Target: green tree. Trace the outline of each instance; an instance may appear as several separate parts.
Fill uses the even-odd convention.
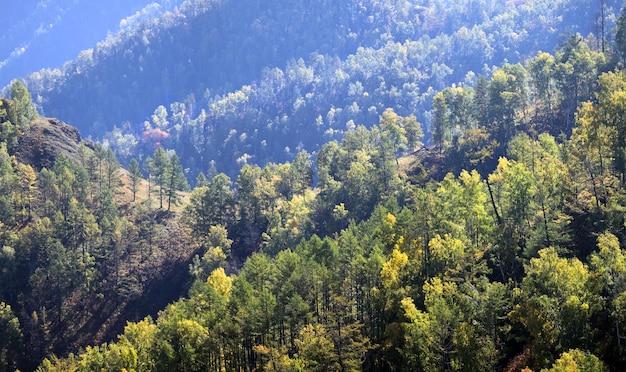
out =
[[[170,169],[168,175],[168,181],[167,179],[165,194],[167,198],[167,210],[169,211],[172,205],[177,205],[180,201],[180,195],[177,193],[180,191],[185,191],[189,189],[183,170],[182,166],[178,157],[176,154],[173,154],[170,160]]]
[[[592,276],[585,265],[576,258],[561,258],[553,247],[538,251],[539,257],[531,259],[525,269],[526,273],[520,289],[516,291],[517,303],[510,315],[511,319],[522,324],[531,336],[528,342],[538,367],[546,367],[563,351],[578,347],[587,348],[592,341],[589,321],[599,307],[599,295],[593,288]]]
[[[606,232],[597,238],[597,243],[598,251],[593,253],[590,257],[590,262],[591,266],[597,274],[606,300],[605,308],[610,311],[610,315],[614,322],[616,342],[619,351],[622,352],[622,331],[625,325],[623,313],[623,297],[626,292],[626,255],[620,246],[618,238],[610,232]]]
[[[18,318],[14,315],[11,306],[3,302],[0,302],[0,370],[5,371],[9,371],[16,370],[24,354],[23,335]]]
[[[381,116],[379,124],[382,144],[385,152],[392,156],[394,156],[400,153],[405,152],[408,148],[408,141],[406,129],[403,126],[402,118],[395,113],[392,109],[386,109]]]
[[[203,245],[204,252],[201,258],[197,255],[195,256],[190,268],[191,273],[199,280],[205,280],[212,271],[220,267],[225,265],[227,257],[230,257],[230,251],[233,241],[228,238],[228,230],[222,225],[215,225],[210,226],[208,234],[201,238]]]
[[[476,81],[473,100],[472,105],[472,113],[476,120],[478,126],[486,127],[490,124],[489,119],[489,83],[486,77],[481,74]]]
[[[56,160],[53,168],[55,185],[50,191],[53,191],[52,198],[56,211],[60,211],[65,219],[69,211],[70,203],[74,198],[81,203],[85,202],[88,196],[88,192],[86,178],[83,168],[66,156],[60,155]],[[101,194],[97,196],[101,199]]]
[[[613,168],[618,178],[622,185],[626,182],[625,178],[626,170],[626,125],[621,119],[622,115],[626,112],[626,73],[621,71],[602,74],[599,79],[600,90],[596,95],[597,103],[593,112],[592,125],[599,127],[596,131],[602,131],[601,127],[606,127],[609,131],[609,142],[612,154],[613,164]]]
[[[185,219],[192,228],[192,234],[196,237],[203,239],[207,236],[212,226],[219,225],[229,227],[234,222],[235,212],[235,196],[231,179],[225,174],[219,174],[204,186],[196,187],[191,193],[189,202],[186,206],[184,211]]]
[[[190,319],[184,319],[177,322],[176,327],[169,341],[174,349],[175,355],[175,367],[185,371],[205,371],[207,368],[209,351],[208,348],[209,333],[207,329],[194,320]]]
[[[104,180],[106,187],[114,193],[116,192],[121,184],[120,173],[120,169],[121,167],[113,152],[110,148],[107,148],[102,150],[101,154],[102,158],[101,162],[104,169]],[[97,151],[96,154],[100,154]]]
[[[28,90],[20,80],[14,80],[11,85],[11,99],[13,102],[13,107],[15,111],[17,119],[16,125],[18,125],[21,131],[28,131],[31,119],[33,120],[38,117],[38,115],[32,102],[30,94]]]
[[[269,222],[267,217],[274,212],[278,200],[285,196],[276,188],[282,183],[284,187],[284,179],[280,174],[284,170],[277,168],[275,164],[270,164],[262,169],[258,166],[245,165],[241,170],[237,179],[237,199],[240,213],[239,228],[241,239],[244,244],[241,248],[250,252],[256,250],[261,242],[262,233],[266,230]]]
[[[500,157],[496,171],[489,176],[489,182],[492,186],[494,210],[502,217],[502,223],[499,231],[501,235],[494,253],[500,273],[505,281],[511,278],[519,281],[520,269],[519,255],[522,244],[528,239],[531,226],[531,219],[536,211],[536,206],[534,202],[534,197],[537,191],[535,178],[531,172],[524,163]]]
[[[137,371],[150,371],[156,369],[156,363],[155,358],[158,333],[158,329],[150,317],[148,317],[136,323],[127,323],[124,329],[124,333],[119,338],[121,343],[126,343],[131,344],[137,355]]]
[[[489,104],[488,119],[491,123],[486,127],[491,129],[493,138],[502,146],[506,144],[516,133],[520,115],[525,109],[528,103],[528,92],[526,80],[527,73],[523,66],[519,64],[513,65],[505,65],[500,69],[494,72],[489,83],[488,94]]]
[[[11,160],[7,152],[6,143],[0,143],[0,222],[9,225],[14,218],[14,213],[12,193],[15,185],[15,178],[14,171]]]
[[[572,129],[572,133],[569,150],[572,165],[578,164],[580,169],[577,173],[575,179],[583,184],[584,189],[588,190],[593,196],[593,203],[599,212],[602,204],[606,204],[606,200],[608,191],[605,186],[606,180],[605,179],[608,174],[611,149],[611,132],[609,128],[603,125],[599,125],[597,120],[596,109],[592,102],[583,102],[578,111],[576,117],[576,126]],[[572,166],[572,169],[577,169],[577,167]]]
[[[621,11],[616,23],[615,46],[618,53],[622,60],[622,61],[626,60],[626,8],[623,8]]]
[[[16,252],[11,243],[3,236],[5,232],[2,232],[0,242],[2,245],[0,249],[0,286],[3,288],[0,292],[0,300],[6,300],[13,302],[17,293],[22,290],[19,287],[19,276],[17,276],[17,264],[20,257],[16,255]],[[5,226],[0,225],[0,229]]]
[[[555,82],[554,80],[556,60],[550,53],[540,52],[536,56],[527,63],[526,67],[530,76],[538,104],[538,109],[536,112],[538,115],[538,121],[544,121],[551,125],[553,124],[554,114],[553,110],[555,105]]]
[[[555,361],[551,368],[543,369],[540,371],[545,372],[566,372],[570,371],[593,372],[601,372],[606,370],[604,363],[596,356],[590,352],[577,349],[572,349],[562,353],[560,357]]]
[[[209,181],[203,172],[200,172],[196,178],[195,185],[195,187],[199,187],[206,186],[208,185]]]
[[[148,183],[147,188],[147,202],[149,209],[152,209],[152,196],[155,191],[155,175],[156,171],[153,157],[148,156],[145,160],[145,167],[147,174],[147,179]]]
[[[34,169],[29,165],[21,163],[18,163],[16,167],[16,186],[13,192],[13,198],[16,210],[16,215],[20,218],[21,222],[26,222],[31,220],[32,216],[33,203],[35,199],[35,193],[36,175]]]
[[[63,302],[66,297],[73,288],[73,280],[76,274],[72,271],[76,259],[58,240],[48,237],[37,250],[40,252],[40,265],[34,271],[30,278],[29,283],[32,287],[32,292],[36,299],[37,308],[45,307],[55,314],[57,322],[62,320],[62,308]]]
[[[154,152],[152,158],[152,166],[149,167],[149,171],[154,180],[155,189],[151,190],[158,195],[159,208],[163,210],[163,202],[166,195],[167,186],[170,179],[171,167],[170,159],[165,151],[162,147],[158,147]]]
[[[428,260],[429,274],[442,277],[452,275],[456,275],[464,269],[461,264],[466,254],[465,252],[466,248],[462,240],[454,238],[447,233],[443,238],[438,234],[429,241],[428,246],[429,255]]]
[[[289,168],[290,177],[291,179],[291,187],[296,194],[303,194],[312,185],[314,173],[310,154],[303,150],[298,153]]]
[[[137,365],[137,355],[132,346],[126,343],[105,343],[101,345],[92,347],[88,345],[80,359],[76,364],[79,370],[135,370]]]
[[[520,133],[509,142],[508,149],[509,156],[513,159],[524,164],[531,172],[535,181],[534,185],[533,202],[538,212],[529,217],[529,224],[534,227],[529,230],[529,234],[524,253],[529,257],[534,256],[537,250],[546,247],[566,244],[569,238],[567,229],[567,225],[570,219],[563,211],[565,201],[569,194],[568,168],[561,160],[562,156],[560,147],[552,136],[546,133],[539,135],[537,142],[524,133]]]
[[[275,254],[281,250],[294,247],[303,238],[310,236],[313,226],[311,217],[314,199],[314,195],[312,191],[307,189],[303,194],[295,195],[289,200],[278,199],[274,208],[266,214],[268,222],[265,232],[262,233],[264,251],[269,254]]]
[[[464,292],[453,282],[443,281],[439,278],[433,278],[424,284],[424,303],[426,311],[419,310],[414,303],[413,299],[409,297],[402,300],[402,307],[408,322],[404,324],[406,332],[405,338],[407,343],[404,353],[410,368],[428,371],[455,370],[477,370],[488,371],[493,369],[496,363],[494,344],[490,336],[479,331],[476,320],[472,320],[474,315],[471,305],[473,300],[472,296]]]
[[[55,199],[58,192],[58,187],[55,173],[44,167],[39,173],[36,184],[38,191],[38,196],[40,197],[39,206],[41,210],[40,214],[44,217],[52,218],[56,207]]]
[[[433,123],[433,141],[440,151],[443,151],[444,147],[450,136],[451,126],[450,120],[449,118],[450,114],[444,93],[442,92],[438,92],[433,99],[433,108],[434,112]]]
[[[277,300],[272,291],[271,274],[275,270],[274,263],[266,255],[256,253],[247,259],[239,275],[233,282],[232,288],[234,319],[237,325],[241,329],[243,346],[249,354],[248,364],[253,366],[257,363],[252,354],[254,345],[273,345],[277,339],[276,316]]]
[[[139,186],[142,179],[143,179],[143,175],[140,169],[139,164],[137,160],[133,158],[130,162],[128,171],[130,180],[130,190],[133,196],[132,199],[133,202],[136,201],[136,195],[139,190]]]
[[[300,331],[300,336],[296,342],[298,349],[298,360],[303,366],[304,370],[317,371],[337,371],[341,369],[334,351],[335,347],[332,339],[327,333],[326,329],[320,325],[307,325]]]
[[[17,121],[12,102],[8,100],[0,98],[0,141],[6,144],[8,150],[10,151],[14,148],[17,143],[19,133],[18,128]]]
[[[569,130],[572,126],[575,113],[581,101],[591,100],[599,73],[607,62],[604,53],[593,51],[580,35],[572,35],[563,45],[556,54],[556,67],[555,74],[556,84],[561,94],[560,108],[564,113],[565,117],[562,119],[566,127],[561,130]]]
[[[86,264],[89,260],[88,254],[92,253],[91,248],[96,241],[96,238],[100,236],[101,232],[99,225],[97,224],[95,216],[84,206],[79,204],[74,198],[70,204],[70,206],[67,217],[63,225],[63,231],[59,234],[70,249],[80,249],[83,263]]]

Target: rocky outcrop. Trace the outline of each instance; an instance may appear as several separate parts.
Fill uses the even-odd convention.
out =
[[[21,135],[14,153],[18,161],[29,164],[39,171],[44,167],[49,169],[53,166],[57,156],[64,155],[72,159],[76,159],[80,145],[84,144],[93,149],[93,143],[82,140],[78,129],[69,125],[58,119],[41,117],[32,122],[28,133]]]

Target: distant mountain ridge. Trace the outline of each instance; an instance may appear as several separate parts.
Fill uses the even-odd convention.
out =
[[[0,35],[0,86],[6,86],[11,80],[43,68],[53,68],[75,58],[81,50],[88,48],[106,37],[108,32],[115,33],[122,19],[138,14],[144,7],[151,5],[146,11],[156,16],[180,3],[183,0],[113,0],[104,2],[79,0],[23,0],[5,2],[0,18],[0,22],[3,26],[3,31]]]
[[[178,8],[156,19],[147,19],[82,52],[78,59],[60,69],[39,71],[25,79],[36,102],[45,115],[62,118],[95,140],[104,138],[124,162],[133,157],[141,159],[158,144],[177,152],[191,177],[215,163],[219,170],[234,175],[242,164],[249,162],[260,164],[290,160],[301,148],[315,153],[324,142],[341,138],[344,132],[360,124],[372,126],[386,108],[392,108],[401,116],[416,115],[430,138],[431,101],[437,91],[451,85],[473,85],[478,75],[488,75],[504,62],[515,63],[535,56],[538,51],[551,51],[570,34],[577,32],[584,36],[600,31],[598,15],[605,14],[605,29],[609,29],[621,4],[617,1],[606,1],[603,13],[599,4],[578,0],[508,2],[483,0],[386,2],[345,0],[334,2],[322,0],[261,2],[253,0],[237,1],[188,0]],[[610,45],[612,35],[606,35],[606,44]]]
[[[228,1],[188,0],[180,7],[180,11],[168,12],[161,17],[139,25],[101,43],[61,70],[44,71],[30,76],[27,80],[31,91],[46,115],[63,118],[96,136],[125,121],[138,122],[150,115],[156,106],[183,100],[192,93],[199,101],[207,89],[214,93],[224,94],[259,79],[264,68],[281,67],[292,58],[308,58],[311,53],[335,55],[342,59],[357,52],[358,47],[382,48],[389,41],[402,42],[426,37],[431,39],[460,32],[485,32],[490,44],[497,43],[503,46],[482,50],[486,57],[483,61],[467,59],[459,61],[467,66],[447,66],[453,69],[454,80],[462,80],[467,71],[481,72],[484,66],[499,65],[504,58],[513,63],[523,55],[506,52],[525,43],[534,50],[552,50],[564,28],[587,35],[595,21],[596,6],[580,0],[558,1],[549,5],[531,1],[518,7],[494,1],[437,1],[426,7],[415,1],[392,5],[377,1],[278,1],[267,3],[256,1]],[[516,31],[508,36],[494,30],[499,22]],[[606,1],[608,9],[618,1]],[[521,29],[527,23],[536,30]],[[103,111],[95,101],[109,108]],[[450,51],[461,52],[458,47]],[[107,118],[101,114],[108,110]]]

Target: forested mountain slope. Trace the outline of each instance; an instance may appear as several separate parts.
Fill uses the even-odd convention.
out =
[[[106,341],[122,330],[126,321],[152,314],[179,297],[189,279],[187,266],[198,246],[190,240],[174,211],[185,196],[173,190],[161,180],[157,186],[154,176],[145,182],[137,166],[128,171],[121,168],[112,151],[98,144],[82,141],[77,129],[58,120],[38,117],[31,107],[30,98],[24,87],[17,83],[12,86],[12,100],[0,99],[0,268],[0,370],[33,370],[44,356],[51,352],[63,355],[91,343]],[[170,159],[165,155],[157,169],[170,165]],[[170,174],[183,176],[181,170]]]
[[[292,163],[243,166],[234,184],[225,173],[200,179],[184,209],[182,221],[202,248],[188,268],[195,279],[187,296],[168,306],[155,317],[129,323],[116,341],[94,346],[65,358],[49,357],[40,365],[39,371],[139,370],[144,371],[188,370],[341,371],[345,370],[388,371],[508,371],[619,370],[626,360],[623,339],[626,284],[625,216],[626,204],[623,115],[626,92],[626,72],[575,35],[559,54],[540,54],[525,65],[505,65],[475,88],[446,88],[433,98],[440,135],[434,148],[414,153],[411,167],[395,156],[407,147],[419,147],[421,129],[414,117],[402,117],[387,109],[371,129],[360,126],[347,132],[342,140],[324,144],[315,161],[319,183],[312,189],[313,162],[301,151]],[[552,125],[572,93],[577,107],[571,136],[551,136]],[[573,86],[557,84],[560,63],[578,66],[570,75]],[[439,171],[429,176],[425,161],[438,162]],[[441,178],[437,177],[445,169],[455,170]],[[618,45],[623,59],[626,44]]]
[[[614,20],[618,1],[592,2],[576,0],[503,2],[499,1],[402,1],[393,3],[378,1],[231,1],[189,0],[176,11],[125,30],[85,52],[75,61],[57,70],[45,70],[27,77],[27,84],[44,113],[49,116],[60,117],[76,126],[87,136],[99,138],[109,131],[108,141],[125,163],[132,156],[140,158],[156,142],[176,151],[193,179],[199,171],[207,172],[210,162],[214,161],[218,169],[234,176],[246,160],[257,164],[290,160],[300,148],[316,152],[325,141],[338,138],[348,129],[360,124],[374,125],[386,107],[390,107],[402,115],[416,114],[430,133],[428,112],[435,91],[455,83],[474,84],[477,75],[490,73],[492,67],[506,61],[514,63],[533,56],[540,50],[553,50],[564,33],[601,34],[599,15],[603,14],[607,31]],[[600,37],[593,47],[600,47]]]
[[[181,0],[150,1],[146,0],[113,0],[105,2],[78,0],[23,0],[19,1],[8,1],[3,4],[0,19],[2,30],[0,34],[0,87],[9,84],[11,80],[42,68],[59,66],[68,61],[76,58],[80,51],[91,47],[106,37],[108,32],[116,32],[122,19],[128,17],[124,22],[143,16],[155,17],[179,4]],[[149,3],[150,7],[143,9]]]
[[[181,103],[157,108],[144,126],[140,143],[123,150],[120,140],[134,141],[120,130],[107,135],[104,144],[80,145],[71,156],[58,155],[40,170],[19,157],[29,142],[57,126],[75,140],[77,132],[54,120],[37,118],[27,89],[19,82],[12,83],[9,99],[0,99],[0,369],[35,369],[42,371],[134,370],[138,371],[275,370],[453,371],[619,369],[626,361],[623,339],[626,304],[626,130],[624,122],[626,95],[626,14],[621,14],[616,31],[608,30],[604,51],[600,37],[570,34],[551,52],[532,53],[523,63],[504,63],[459,85],[433,80],[432,62],[414,66],[409,61],[442,61],[460,47],[440,50],[427,41],[449,38],[443,33],[403,42],[379,40],[342,57],[317,54],[262,71],[261,80],[206,102],[205,113]],[[182,159],[208,169],[188,195]],[[544,5],[543,16],[558,22],[569,12],[551,18],[551,4],[529,1],[505,5],[519,12]],[[230,4],[225,1],[203,10],[203,2],[188,3],[173,19],[192,10],[201,13]],[[418,99],[431,111],[425,114],[409,92],[421,91],[405,81],[432,87]],[[356,105],[332,107],[323,115],[315,108],[343,99]],[[178,293],[189,276],[193,281],[187,294],[166,306]],[[128,171],[122,170],[111,148],[128,158]],[[274,163],[279,147],[292,161]],[[410,3],[385,3],[391,13]],[[313,114],[316,128],[307,133],[306,118]],[[314,156],[305,151],[307,141],[319,148]],[[265,148],[265,158],[242,146]],[[293,129],[303,138],[292,148]],[[389,29],[404,28],[398,20]]]

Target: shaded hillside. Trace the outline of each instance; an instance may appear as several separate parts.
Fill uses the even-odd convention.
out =
[[[139,282],[130,285],[131,294],[113,299],[89,299],[80,305],[80,312],[73,315],[71,325],[58,325],[51,332],[50,347],[57,353],[63,354],[89,344],[111,340],[120,332],[129,320],[138,320],[147,315],[156,317],[158,311],[179,297],[188,284],[189,278],[187,268],[195,251],[191,249],[178,251],[170,239],[167,257],[152,257],[147,267],[130,267],[125,270],[141,272]],[[95,156],[94,152],[103,151],[100,146],[82,139],[78,129],[57,119],[40,117],[30,123],[29,131],[21,135],[13,152],[18,162],[32,166],[39,172],[44,168],[53,169],[58,158],[65,157],[74,162],[84,162],[86,157]],[[148,187],[146,179],[139,180],[137,198],[132,201],[130,173],[121,167],[118,171],[120,184],[115,196],[115,202],[124,214],[132,215],[136,205],[150,201],[152,197],[147,192]],[[165,211],[155,211],[153,217],[157,223],[177,228],[177,216],[173,213]],[[80,329],[76,333],[63,328]],[[120,295],[111,293],[116,297]]]
[[[19,331],[9,344],[0,342],[0,368],[33,370],[46,353],[53,352],[64,355],[88,344],[110,340],[122,330],[127,321],[140,319],[147,315],[156,316],[158,310],[177,299],[189,282],[187,268],[198,246],[190,240],[188,230],[179,220],[176,204],[187,199],[176,191],[171,210],[159,209],[158,198],[162,186],[156,186],[143,179],[143,173],[123,170],[111,150],[82,139],[77,129],[57,119],[39,117],[29,122],[23,113],[30,113],[29,107],[21,102],[2,99],[0,109],[0,244],[0,323],[4,316],[15,317],[14,324],[19,324]],[[30,99],[26,90],[23,95],[13,94],[16,98]],[[17,84],[13,91],[20,92],[23,87]],[[7,340],[2,328],[0,340]],[[154,182],[154,176],[149,174],[150,182]]]

